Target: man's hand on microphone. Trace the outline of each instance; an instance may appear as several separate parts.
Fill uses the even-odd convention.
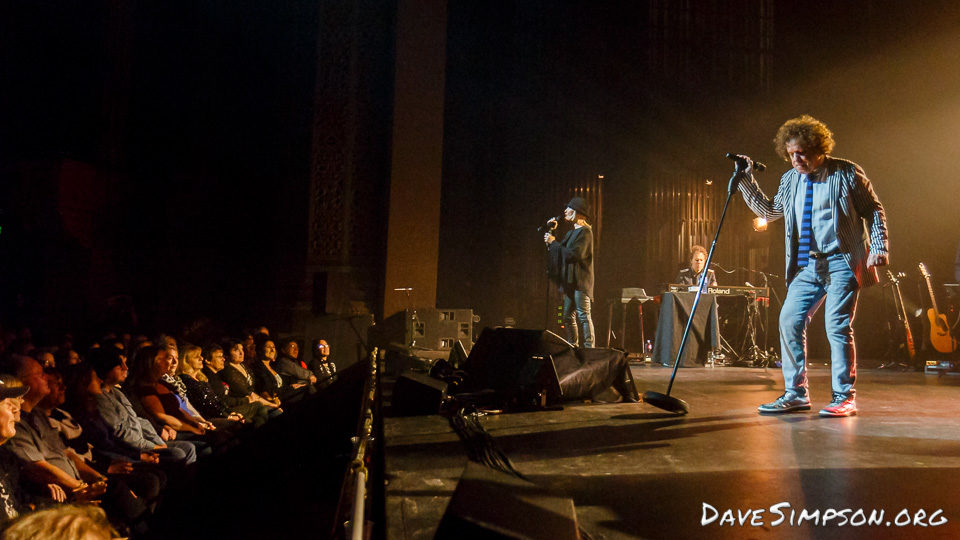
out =
[[[749,176],[752,176],[754,171],[753,164],[753,160],[748,156],[741,154],[736,154],[736,163],[735,168],[739,170]]]
[[[888,263],[888,255],[883,253],[870,253],[867,260],[867,267],[870,268],[881,266],[886,266]]]
[[[545,244],[549,246],[550,244],[556,240],[556,239],[550,232],[544,234],[544,238]]]

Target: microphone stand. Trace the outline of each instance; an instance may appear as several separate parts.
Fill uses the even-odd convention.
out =
[[[550,325],[551,319],[551,312],[552,312],[550,303],[552,286],[550,274],[550,266],[551,262],[548,254],[547,263],[547,274],[545,300],[545,314],[544,329],[548,330],[552,327]],[[542,233],[550,232],[550,234],[554,234],[558,227],[558,221],[553,221],[553,225],[549,219],[546,224],[539,227],[537,232]],[[547,253],[549,254],[549,246],[546,246]],[[556,218],[551,218],[552,220],[556,220]],[[559,239],[555,241],[560,241]]]
[[[693,304],[681,340],[668,386],[665,394],[651,391],[644,392],[642,401],[664,410],[680,414],[686,414],[690,411],[688,404],[684,401],[670,395],[690,332],[696,311],[703,293],[702,279],[696,293]],[[704,267],[709,268],[725,218],[729,204],[738,185],[742,173],[740,160],[729,181],[728,192],[718,223],[716,231]]]

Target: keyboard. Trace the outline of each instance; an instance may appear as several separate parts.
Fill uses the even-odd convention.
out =
[[[741,296],[753,298],[760,297],[766,297],[769,293],[768,288],[764,287],[738,286],[719,286],[715,287],[709,287],[703,292],[720,296]],[[669,284],[667,287],[667,292],[696,292],[696,285]]]

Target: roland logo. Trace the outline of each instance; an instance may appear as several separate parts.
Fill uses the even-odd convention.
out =
[[[729,288],[709,287],[707,290],[708,293],[713,294],[727,295],[731,294],[731,289]]]

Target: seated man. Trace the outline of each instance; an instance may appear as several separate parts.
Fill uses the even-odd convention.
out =
[[[7,522],[31,509],[27,505],[33,502],[40,504],[51,499],[62,503],[66,498],[66,492],[58,484],[47,484],[42,492],[45,497],[33,500],[23,487],[20,480],[20,461],[4,444],[16,434],[15,424],[20,418],[20,409],[22,397],[28,390],[22,383],[11,375],[0,375],[0,531],[4,528]]]
[[[48,419],[37,406],[50,390],[41,366],[34,359],[27,357],[19,357],[15,361],[16,376],[30,388],[23,397],[20,420],[16,422],[16,433],[9,442],[10,449],[22,460],[33,465],[30,469],[34,476],[39,477],[60,485],[70,493],[86,487],[86,482],[97,484],[103,483],[101,494],[105,488],[106,477],[85,464],[81,458],[64,444],[57,430],[52,427]]]
[[[23,472],[39,483],[54,483],[59,485],[68,493],[68,499],[75,501],[88,501],[103,498],[105,510],[121,521],[132,526],[142,523],[148,512],[147,506],[119,478],[111,479],[92,468],[61,440],[58,431],[51,426],[47,417],[37,405],[50,390],[40,364],[30,357],[17,357],[13,366],[17,376],[30,389],[23,397],[21,419],[16,424],[16,433],[9,442],[10,449],[25,465]]]
[[[674,283],[691,286],[694,290],[704,276],[704,272],[707,255],[707,252],[703,246],[695,245],[690,248],[690,260],[689,267],[681,270]],[[715,273],[711,268],[706,271],[706,277],[703,281],[702,286],[705,292],[707,287],[717,287],[717,282]]]
[[[113,437],[120,443],[140,452],[149,452],[157,454],[161,463],[166,464],[170,463],[188,465],[194,463],[197,457],[196,448],[191,442],[174,440],[177,433],[173,429],[164,428],[163,433],[158,433],[150,421],[138,415],[126,395],[116,387],[126,379],[128,372],[126,361],[120,350],[111,347],[99,349],[91,353],[89,360],[93,368],[102,381],[101,387],[102,393],[96,397],[98,411],[103,419],[111,428]]]
[[[299,357],[299,347],[296,340],[292,338],[288,338],[280,341],[281,351],[280,357],[276,359],[276,370],[283,380],[284,384],[296,389],[315,384],[318,381],[316,376]]]

